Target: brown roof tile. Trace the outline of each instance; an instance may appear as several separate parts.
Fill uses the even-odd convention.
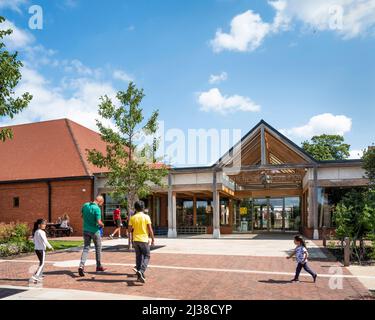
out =
[[[35,179],[86,176],[101,172],[105,172],[107,170],[98,168],[89,163],[86,158],[86,149],[94,148],[103,152],[105,151],[105,144],[101,139],[99,134],[68,119],[55,120],[21,125],[12,126],[14,138],[3,143],[0,142],[0,181],[9,181]]]

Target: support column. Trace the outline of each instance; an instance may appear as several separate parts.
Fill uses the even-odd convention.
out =
[[[312,197],[312,204],[313,224],[313,229],[314,227],[313,235],[313,239],[318,241],[319,237],[318,226],[318,201],[317,172],[317,168],[316,165],[313,169],[313,178]]]
[[[219,193],[217,190],[217,174],[215,170],[213,173],[213,238],[220,238],[220,198]]]
[[[176,196],[172,191],[172,177],[170,173],[169,172],[168,179],[168,238],[175,238],[177,237],[176,224],[175,225],[176,219]]]
[[[233,225],[233,210],[234,212],[233,208],[234,210],[233,205],[233,200],[231,199],[229,199],[229,226],[232,227]]]
[[[196,194],[194,194],[193,197],[193,226],[195,227],[197,224],[197,207]]]

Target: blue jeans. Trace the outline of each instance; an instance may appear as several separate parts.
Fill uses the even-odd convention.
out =
[[[146,271],[150,258],[150,247],[148,243],[144,242],[133,241],[133,245],[135,250],[136,256],[136,269],[141,272],[143,273]]]
[[[303,263],[298,263],[297,266],[295,275],[295,279],[298,279],[302,268],[307,272],[313,277],[317,276],[316,275],[316,273],[311,269],[307,263],[307,262]]]
[[[95,246],[96,260],[97,267],[101,267],[101,250],[102,246],[101,243],[101,239],[99,231],[95,233],[86,231],[84,231],[84,236],[83,234],[84,242],[84,247],[81,258],[80,267],[83,268],[87,259],[87,258],[91,243],[91,241],[93,241]]]

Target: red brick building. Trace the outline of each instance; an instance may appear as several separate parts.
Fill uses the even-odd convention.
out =
[[[31,225],[37,218],[43,218],[53,222],[66,213],[70,216],[75,235],[81,234],[82,224],[80,214],[80,210],[83,203],[92,200],[94,196],[94,173],[100,173],[104,171],[92,165],[86,160],[86,149],[94,148],[101,151],[105,151],[105,145],[101,139],[99,134],[68,119],[57,120],[12,126],[14,138],[0,144],[0,222],[10,222],[15,221],[26,222]]]

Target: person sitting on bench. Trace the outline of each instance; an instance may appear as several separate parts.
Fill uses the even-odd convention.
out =
[[[70,225],[70,219],[68,215],[66,214],[65,213],[63,217],[59,228],[63,229],[70,230],[70,233],[73,233],[73,229]]]

